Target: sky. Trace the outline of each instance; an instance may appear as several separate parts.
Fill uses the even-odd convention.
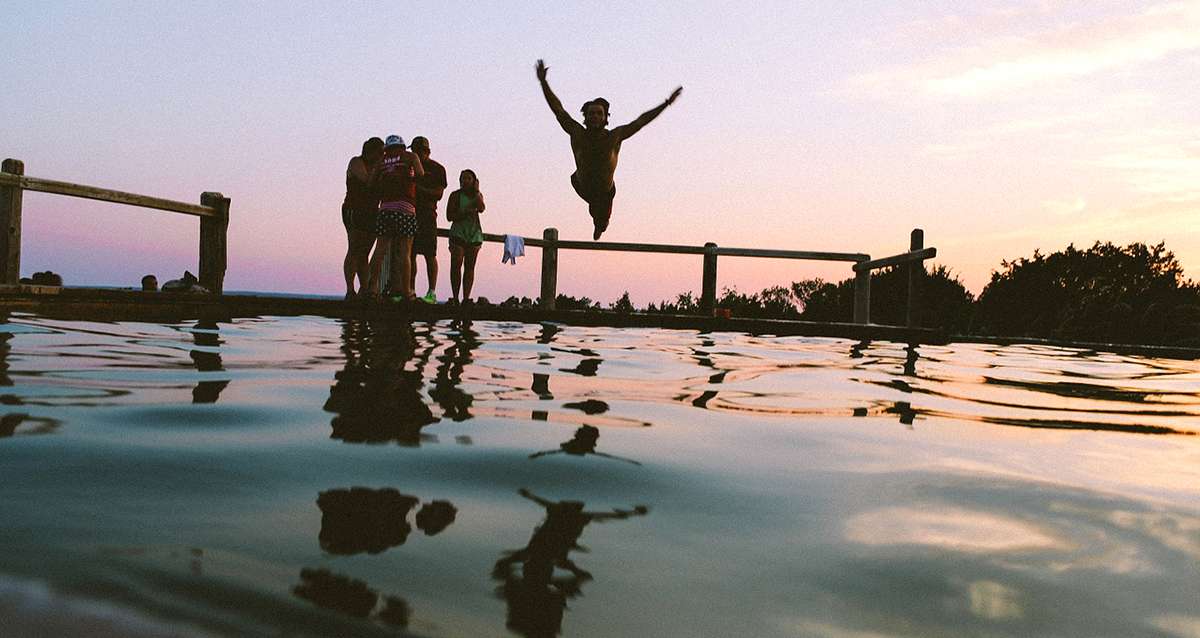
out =
[[[345,233],[340,220],[345,165],[368,136],[426,136],[453,183],[462,168],[475,169],[489,205],[481,220],[487,232],[540,236],[550,226],[566,239],[590,239],[590,218],[568,183],[573,167],[568,141],[543,100],[533,70],[537,58],[546,59],[551,86],[571,113],[593,96],[611,101],[611,125],[627,122],[684,86],[679,100],[622,147],[610,241],[894,254],[907,249],[910,229],[922,228],[942,263],[976,295],[1003,261],[1095,242],[1166,242],[1192,279],[1200,274],[1200,82],[1200,0],[968,2],[662,2],[281,3],[0,2],[5,19],[6,86],[0,93],[0,155],[25,161],[26,174],[198,203],[202,191],[219,191],[232,199],[227,290],[341,294]],[[165,281],[197,266],[198,220],[193,217],[38,193],[25,193],[22,275],[51,268],[70,284],[136,286],[144,273]],[[559,256],[559,291],[608,303],[627,291],[639,306],[700,289],[701,257],[566,251]],[[852,275],[847,263],[721,258],[717,285],[750,292],[815,276],[834,282]],[[516,265],[500,264],[501,246],[489,243],[481,251],[475,292],[496,300],[538,294],[540,258],[534,248]],[[439,293],[448,292],[448,252],[442,239]]]

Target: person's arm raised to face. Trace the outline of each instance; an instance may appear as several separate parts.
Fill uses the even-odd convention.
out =
[[[417,177],[423,176],[425,173],[420,157],[415,153],[409,151],[408,154],[414,170],[414,175]]]
[[[617,135],[619,139],[626,139],[632,136],[657,117],[678,98],[682,91],[682,87],[677,87],[667,99],[660,105],[644,113],[630,123],[614,128],[613,132]]]
[[[348,167],[348,171],[359,181],[365,184],[369,182],[370,178],[370,174],[366,164],[361,157],[355,157],[350,160]]]
[[[561,102],[550,88],[546,79],[548,68],[540,58],[536,65],[536,73],[545,99],[564,131],[570,135],[583,131],[583,125],[571,118],[563,107]]]

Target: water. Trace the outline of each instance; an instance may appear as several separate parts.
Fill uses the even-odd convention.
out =
[[[17,314],[0,323],[0,622],[5,636],[373,636],[541,636],[1199,636],[1200,617],[1200,364],[1048,347],[961,345],[939,347],[810,338],[482,322],[403,325],[306,317],[245,319],[219,325],[68,322]]]

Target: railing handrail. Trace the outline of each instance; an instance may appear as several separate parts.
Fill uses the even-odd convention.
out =
[[[92,186],[0,172],[0,187],[13,187],[25,190],[70,196],[173,212],[202,217],[217,217],[221,214],[212,207],[176,201],[155,197]]]
[[[937,256],[937,252],[935,247],[930,247],[919,250],[911,251],[877,259],[860,262],[851,267],[856,272],[860,272],[883,268],[932,258]]]
[[[8,158],[0,162],[0,285],[9,286],[19,284],[21,261],[21,236],[23,192],[30,191],[69,196],[184,214],[199,217],[198,270],[200,283],[210,291],[222,294],[227,264],[227,241],[230,200],[218,192],[201,192],[199,205],[86,185],[26,176],[24,161]]]
[[[668,254],[685,254],[704,255],[709,251],[705,246],[699,246],[613,242],[594,242],[582,240],[558,240],[553,243],[558,249],[597,250],[627,252],[642,252]],[[717,247],[716,254],[722,256],[770,258],[831,261],[863,262],[870,259],[869,255],[858,253],[849,253],[814,251]],[[543,248],[547,245],[546,239],[521,236],[525,246]],[[484,241],[503,243],[505,235],[489,233],[483,233]],[[449,229],[439,227],[437,234],[443,237],[449,237]]]

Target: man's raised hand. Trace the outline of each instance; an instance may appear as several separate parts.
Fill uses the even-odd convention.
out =
[[[668,105],[673,104],[682,92],[682,86],[675,89],[666,101]],[[544,71],[542,75],[544,78]]]
[[[539,81],[545,81],[547,76],[548,69],[545,65],[542,59],[537,59],[536,69],[537,77]]]

